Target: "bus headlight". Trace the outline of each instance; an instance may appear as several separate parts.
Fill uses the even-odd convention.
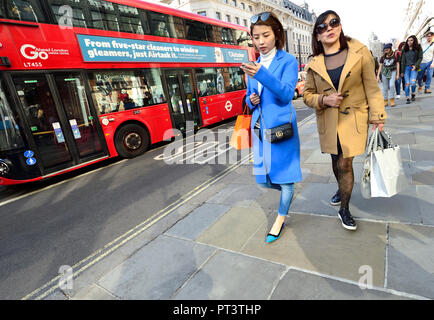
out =
[[[0,160],[0,176],[4,176],[7,175],[10,171],[10,161],[5,160],[1,159]]]

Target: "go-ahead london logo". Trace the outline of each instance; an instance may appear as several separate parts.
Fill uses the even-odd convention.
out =
[[[48,59],[50,55],[69,55],[69,50],[65,49],[45,48],[39,48],[31,44],[23,44],[20,49],[20,52],[24,58],[31,60],[41,59],[42,60],[46,60]]]
[[[42,50],[30,44],[24,44],[23,46],[22,44],[20,51],[23,57],[27,59],[33,60],[38,59],[47,60],[49,56],[46,50]]]

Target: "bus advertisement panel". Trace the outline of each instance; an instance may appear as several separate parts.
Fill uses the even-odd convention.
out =
[[[256,58],[248,28],[138,0],[39,0],[4,0],[0,4],[0,184],[7,185],[39,180],[73,170],[115,156],[130,158],[144,153],[150,145],[184,133],[188,121],[193,122],[196,130],[234,117],[242,112],[245,101],[246,79],[239,67],[242,63]]]

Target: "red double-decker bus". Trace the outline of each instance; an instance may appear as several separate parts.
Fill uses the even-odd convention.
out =
[[[234,117],[242,112],[246,86],[245,77],[239,69],[241,63],[256,58],[247,28],[166,7],[135,0],[2,0],[0,7],[0,184],[5,185],[34,181],[67,172],[115,156],[130,158],[144,153],[150,145],[178,135],[187,129],[186,122],[191,121],[197,129]]]

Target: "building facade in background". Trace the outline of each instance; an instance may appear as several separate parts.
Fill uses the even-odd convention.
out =
[[[404,21],[405,29],[403,37],[404,40],[408,38],[409,36],[414,35],[420,40],[422,39],[425,34],[429,31],[434,31],[434,0],[408,0],[408,5],[406,11],[406,16]]]
[[[160,0],[151,0],[150,2],[165,4],[178,9],[206,16],[212,18],[248,27],[250,27],[250,19],[252,15],[266,11],[270,11],[276,14],[283,25],[287,39],[286,51],[292,53],[297,59],[300,65],[307,64],[308,58],[312,52],[311,45],[311,40],[314,23],[316,19],[315,14],[309,11],[309,7],[307,3],[299,5],[287,0]]]
[[[379,40],[377,36],[377,35],[372,32],[369,38],[369,48],[371,51],[374,57],[380,58],[383,54],[383,51],[384,43]]]

